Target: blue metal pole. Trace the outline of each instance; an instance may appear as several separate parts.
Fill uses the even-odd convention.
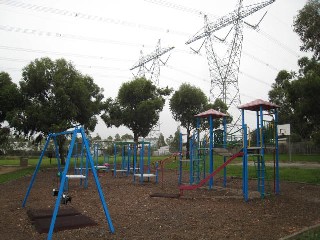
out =
[[[243,167],[242,165],[243,170],[242,174],[243,182],[243,184],[242,182],[244,200],[247,201],[248,201],[248,161],[247,148],[248,144],[247,139],[247,126],[245,123],[245,113],[243,108],[242,111],[242,120],[243,138]]]
[[[133,180],[135,183],[135,176],[136,172],[140,172],[138,171],[136,171],[137,165],[137,147],[138,147],[136,143],[134,143],[134,149],[133,164]]]
[[[260,116],[261,132],[261,198],[264,198],[265,194],[265,157],[264,150],[265,146],[264,139],[265,138],[263,128],[264,130],[263,117],[263,108],[264,107],[260,106]]]
[[[256,144],[257,142],[256,146],[258,146],[256,147],[261,146],[260,137],[260,131],[259,116],[259,111],[256,111],[256,129],[257,127],[256,132]]]
[[[158,183],[158,163],[157,161],[155,165],[156,169],[156,183]]]
[[[128,144],[128,148],[127,155],[128,153],[127,162],[127,177],[130,173],[130,161],[131,149],[130,144]]]
[[[200,138],[200,119],[201,118],[197,117],[197,123],[196,140],[196,146],[195,144],[196,148],[195,149],[196,151],[195,156],[196,154],[197,168],[197,183],[201,182],[200,181],[200,151],[202,150],[198,149],[201,147]]]
[[[190,161],[189,170],[189,177],[190,185],[192,185],[194,181],[193,174],[193,146],[194,136],[193,134],[191,139],[190,137],[189,148],[189,163]]]
[[[224,128],[223,135],[223,148],[227,149],[227,124],[226,117],[223,117],[223,130]],[[226,187],[227,175],[227,169],[225,166],[224,169],[223,176],[224,174],[223,182],[223,186]],[[226,162],[226,158],[225,156],[223,157],[224,163]]]
[[[27,192],[23,201],[22,207],[25,207],[26,202],[29,195],[34,182],[38,171],[40,167],[43,157],[48,146],[50,141],[51,135],[50,133],[47,138],[47,140],[43,149],[39,158],[36,168],[32,177],[31,181],[27,190]]]
[[[141,173],[140,179],[140,183],[143,183],[144,165],[144,141],[143,139],[141,148],[140,153],[140,175]]]
[[[117,146],[115,142],[114,145],[114,171],[113,174],[115,178],[116,176],[116,172],[117,158]]]
[[[151,146],[149,142],[148,144],[148,173],[150,173],[151,163]]]
[[[125,147],[126,146],[122,145],[122,156],[121,160],[122,160],[121,165],[121,169],[122,171],[125,167]]]
[[[180,133],[179,138],[179,175],[178,184],[181,185],[182,181],[182,133]]]
[[[276,194],[280,194],[280,183],[279,166],[279,153],[278,136],[278,109],[275,109],[275,130],[276,138],[275,136],[276,146],[276,150],[275,154],[276,160],[276,177],[275,175],[276,183],[275,190]]]
[[[214,165],[213,148],[213,119],[212,115],[209,116],[210,132],[210,140],[209,151],[210,167],[210,174],[212,174],[214,170]],[[212,178],[211,176],[209,183],[209,189],[212,189],[214,182],[213,176]]]
[[[96,170],[94,169],[94,165],[92,157],[90,151],[89,145],[83,128],[81,127],[80,129],[82,137],[84,140],[85,145],[90,164],[92,169],[93,175],[96,185],[99,195],[104,211],[109,227],[110,232],[112,233],[116,232],[115,231],[109,212],[105,199],[97,174]]]

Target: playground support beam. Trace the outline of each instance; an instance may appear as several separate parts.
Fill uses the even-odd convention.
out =
[[[279,169],[279,153],[278,136],[278,109],[275,109],[275,126],[276,144],[276,150],[275,148],[276,154],[275,152],[276,156],[276,174],[275,179],[276,181],[275,192],[278,196],[280,193],[280,186]]]
[[[223,148],[227,149],[227,124],[226,117],[223,117],[223,126],[224,130],[223,135]],[[223,176],[224,176],[223,181],[223,186],[226,187],[227,177],[227,169],[228,168],[224,167]],[[226,156],[223,157],[224,163],[226,162]]]
[[[214,170],[214,165],[213,148],[213,119],[212,115],[209,116],[210,132],[210,141],[209,148],[210,164],[210,174],[212,174]],[[212,189],[214,182],[213,176],[212,178],[211,176],[209,183],[209,189]]]
[[[248,144],[247,139],[247,125],[245,124],[244,117],[244,109],[242,109],[242,119],[243,137],[243,163],[242,165],[243,169],[242,174],[243,181],[242,185],[243,191],[243,196],[246,202],[247,200],[248,202],[248,161],[247,148]]]

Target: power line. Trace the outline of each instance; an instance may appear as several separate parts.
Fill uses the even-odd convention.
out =
[[[128,61],[132,62],[134,60],[116,58],[112,58],[101,56],[87,55],[83,54],[79,54],[67,52],[61,52],[51,51],[41,50],[26,48],[12,47],[8,46],[0,45],[0,49],[4,50],[15,51],[25,52],[36,53],[45,54],[58,55],[62,55],[62,56],[66,55],[74,57],[85,58],[87,59],[88,58],[100,60],[123,61]]]
[[[127,71],[127,69],[125,68],[119,68],[103,66],[90,65],[76,64],[75,65],[79,67],[90,68],[99,69],[112,70],[123,71]],[[26,59],[9,58],[5,57],[0,57],[0,60],[5,61],[22,62],[30,62],[30,60]]]
[[[6,5],[12,7],[20,8],[28,10],[53,14],[62,16],[67,17],[72,17],[76,19],[82,19],[86,20],[97,21],[105,23],[121,25],[127,27],[131,27],[140,28],[153,31],[165,32],[165,33],[169,32],[175,34],[187,36],[189,34],[184,32],[171,30],[165,28],[148,25],[129,21],[100,16],[79,12],[72,11],[43,6],[32,4],[26,3],[10,0],[1,0],[0,4]]]
[[[86,20],[93,20],[116,24],[122,24],[129,27],[139,27],[144,26],[148,30],[152,30],[157,31],[161,29],[162,32],[164,29],[148,25],[144,25],[117,19],[107,18],[83,13],[73,12],[66,10],[59,9],[42,6],[10,0],[0,1],[0,4],[3,4],[14,7],[19,7],[24,9],[36,11],[61,15],[71,17],[77,17],[82,18]],[[112,44],[116,44],[128,46],[141,46],[140,44],[134,43],[123,42],[106,39],[91,38],[87,37],[74,35],[70,34],[63,34],[55,32],[47,32],[39,30],[21,28],[17,27],[3,26],[0,25],[0,30],[19,32],[36,35],[43,36],[51,36],[82,40],[101,42],[106,42]],[[160,0],[144,0],[144,1],[172,8],[178,10],[184,11],[188,13],[198,13],[199,15],[199,10],[194,9]],[[297,57],[300,57],[296,52],[289,48],[278,40],[274,38],[269,34],[260,30],[258,32],[260,33],[269,40],[273,42],[288,52]],[[253,59],[269,67],[274,70],[278,71],[279,70],[270,64],[265,62],[258,58],[245,52],[242,52],[247,55]],[[178,31],[170,31],[174,33],[181,35],[191,35],[187,33],[182,33]],[[181,51],[186,51],[184,50],[178,49],[176,50]],[[150,44],[149,47],[153,47]],[[168,29],[165,30],[168,32]]]
[[[40,36],[63,38],[90,41],[120,45],[134,47],[142,46],[140,45],[142,44],[138,43],[123,42],[115,40],[98,38],[76,35],[66,33],[62,33],[45,31],[34,29],[23,28],[5,25],[0,25],[0,30],[10,32],[29,34],[39,36]],[[151,45],[143,45],[146,46],[151,47]]]

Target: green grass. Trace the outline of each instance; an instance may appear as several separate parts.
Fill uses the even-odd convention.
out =
[[[3,183],[8,182],[12,180],[18,179],[27,175],[31,175],[34,171],[34,167],[30,167],[22,169],[13,172],[2,174],[0,174],[0,184]]]
[[[292,155],[291,157],[291,161],[294,162],[310,162],[319,163],[320,165],[320,155],[300,155],[296,154],[298,155]],[[283,162],[289,162],[290,160],[290,158],[288,154],[280,154],[279,157],[280,161]],[[274,159],[270,156],[272,155],[268,155],[268,159],[272,160]]]
[[[315,184],[320,184],[320,169],[289,168],[282,167],[280,170],[280,181],[288,181],[301,182]],[[19,178],[32,173],[34,170],[38,162],[38,158],[29,158],[28,163],[29,167],[25,169],[15,171],[15,172],[0,175],[0,183],[6,182],[15,179]],[[242,165],[241,167],[242,159],[238,158],[231,163],[240,163],[240,166],[230,165],[227,168],[227,175],[241,177],[242,175]],[[300,162],[319,162],[320,155],[292,155],[292,160]],[[5,166],[19,166],[20,162],[19,157],[2,157],[0,160],[0,165]],[[50,158],[44,157],[42,161],[41,168],[52,168],[57,167],[57,162],[55,158],[52,159],[50,164]],[[176,159],[173,158],[166,162],[165,167],[167,169],[177,169],[179,162],[179,157],[176,157]],[[220,156],[214,156],[215,168],[219,167],[223,162],[223,158]],[[249,169],[249,178],[256,178],[256,172],[255,167],[250,166]],[[166,156],[158,156],[150,158],[152,163],[157,162],[166,158]],[[267,166],[267,173],[269,178],[273,180],[273,168]],[[273,155],[268,153],[265,157],[266,161],[273,161]],[[280,161],[286,162],[288,155],[280,155]],[[189,164],[183,163],[183,170],[189,170]],[[121,163],[121,156],[117,156],[117,163]],[[103,157],[99,157],[99,164],[103,164]],[[112,165],[114,159],[112,155],[109,160]],[[72,159],[70,167],[71,169],[74,165],[74,159]],[[206,169],[209,169],[208,161],[207,161]],[[78,166],[80,162],[78,158]],[[222,171],[218,176],[222,174]],[[139,161],[139,156],[137,160]]]
[[[289,239],[292,240],[316,240],[320,239],[320,227],[318,227],[313,229],[312,229],[299,234]]]

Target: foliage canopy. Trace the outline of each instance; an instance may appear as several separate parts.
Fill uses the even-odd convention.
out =
[[[163,89],[156,87],[151,81],[144,78],[137,78],[133,80],[122,84],[118,92],[117,98],[114,100],[109,98],[105,104],[105,113],[101,117],[108,127],[113,126],[119,127],[121,125],[127,126],[134,133],[134,141],[137,142],[139,137],[146,137],[157,123],[159,119],[159,114],[162,110],[165,103],[165,100],[164,96],[169,96],[172,90],[167,87]]]

